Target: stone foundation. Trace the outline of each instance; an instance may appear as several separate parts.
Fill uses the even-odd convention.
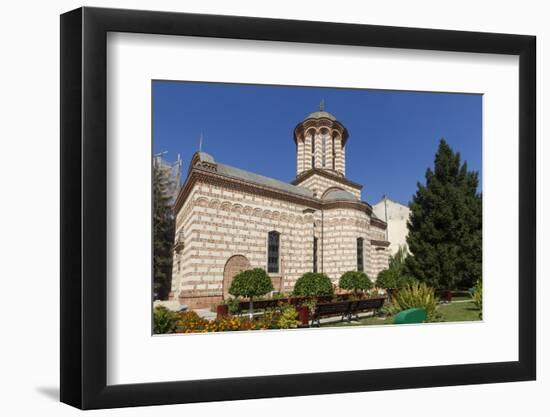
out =
[[[206,296],[186,297],[183,293],[178,299],[180,304],[184,304],[190,309],[198,309],[209,308],[213,305],[217,305],[223,302],[223,298],[221,295],[213,296]]]

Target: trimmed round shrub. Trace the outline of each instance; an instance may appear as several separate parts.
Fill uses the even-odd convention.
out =
[[[253,298],[265,295],[274,289],[272,283],[271,279],[267,273],[262,268],[257,268],[250,270],[246,270],[236,275],[233,280],[228,293],[237,297],[245,297],[249,298],[249,314],[251,318],[253,314]]]
[[[333,295],[334,291],[332,283],[329,277],[322,273],[317,273],[309,272],[301,276],[296,282],[294,286],[293,293],[294,296],[310,297],[315,296],[329,296]]]
[[[232,282],[228,293],[237,297],[246,297],[250,298],[262,296],[274,290],[271,279],[267,273],[262,268],[256,268],[251,270],[246,270],[236,275]]]
[[[342,289],[352,290],[357,295],[360,293],[373,287],[372,283],[368,276],[364,272],[356,271],[346,271],[340,278],[339,283],[339,287]]]

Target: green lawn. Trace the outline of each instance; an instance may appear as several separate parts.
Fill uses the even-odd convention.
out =
[[[477,310],[472,302],[453,302],[449,304],[440,304],[437,310],[441,316],[441,322],[475,321],[479,321],[479,311]],[[358,321],[348,322],[327,323],[321,324],[321,327],[361,326],[372,325],[380,325],[393,324],[393,316],[388,317],[370,317],[362,319]]]
[[[467,295],[456,295],[458,296],[453,295],[452,298],[453,303],[455,301],[471,300],[471,296]]]
[[[443,304],[438,307],[438,311],[443,317],[442,321],[446,322],[467,321],[475,321],[480,320],[479,315],[479,310],[475,307],[474,303],[470,301],[471,302],[460,302],[448,304]]]

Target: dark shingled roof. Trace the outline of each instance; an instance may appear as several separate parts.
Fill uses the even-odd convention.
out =
[[[212,156],[203,152],[199,152],[198,155],[201,161],[210,162],[208,163],[216,164],[217,168],[217,173],[224,176],[237,179],[256,184],[278,189],[285,192],[295,194],[306,197],[313,198],[314,196],[312,191],[306,188],[297,186],[275,179],[257,174],[251,172],[227,165],[216,162]]]
[[[312,113],[305,119],[314,119],[327,118],[333,121],[335,121],[337,120],[335,116],[325,111],[317,111]]]
[[[356,201],[358,200],[356,196],[349,192],[344,190],[338,189],[334,189],[329,191],[323,196],[323,200],[327,201],[336,200],[347,200]]]

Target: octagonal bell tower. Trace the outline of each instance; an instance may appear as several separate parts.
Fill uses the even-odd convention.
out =
[[[310,170],[315,169],[323,170],[344,177],[345,175],[345,148],[348,137],[347,129],[337,120],[335,116],[329,113],[324,110],[324,102],[320,101],[319,110],[308,115],[303,121],[298,124],[294,130],[294,140],[296,144],[297,156],[297,177]]]

